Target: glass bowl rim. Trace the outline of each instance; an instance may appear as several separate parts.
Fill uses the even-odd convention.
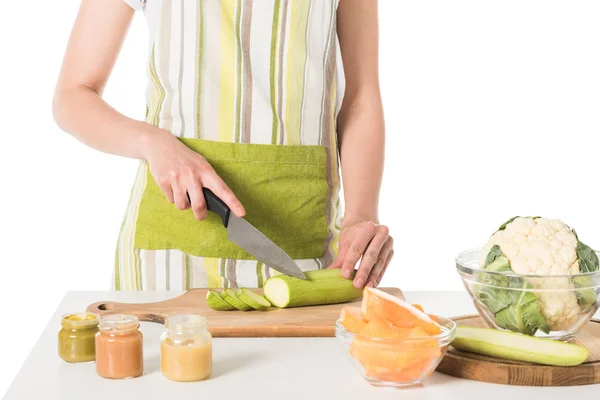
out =
[[[489,274],[493,276],[499,276],[515,278],[538,279],[574,278],[575,277],[596,277],[600,280],[600,271],[595,271],[583,273],[573,274],[542,275],[509,273],[495,271],[491,271],[478,267],[472,267],[465,264],[460,258],[468,253],[475,252],[480,253],[483,249],[483,247],[477,247],[461,251],[455,258],[456,267],[461,274],[464,273],[470,274],[477,273],[482,273]],[[594,251],[598,256],[600,259],[600,252]],[[595,286],[594,284],[589,287]]]
[[[378,338],[359,334],[355,334],[349,331],[341,324],[339,319],[335,321],[336,337],[338,333],[344,338],[353,340],[356,339],[363,339],[380,344],[396,344],[405,342],[416,343],[434,339],[438,342],[448,340],[452,340],[455,334],[457,326],[456,322],[451,319],[435,315],[435,317],[439,319],[439,323],[442,329],[439,334],[424,337],[404,338]],[[430,316],[435,314],[426,314]],[[444,325],[449,325],[449,328]]]

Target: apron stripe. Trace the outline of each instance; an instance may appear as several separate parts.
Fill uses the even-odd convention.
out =
[[[136,271],[137,278],[136,282],[137,288],[136,286],[135,290],[141,290],[144,288],[143,283],[142,264],[140,254],[140,249],[136,248],[134,252],[135,259]]]
[[[204,21],[203,58],[205,65],[203,68],[202,87],[197,90],[202,90],[201,102],[201,106],[204,111],[201,121],[202,127],[202,138],[215,141],[219,139],[219,113],[218,107],[220,103],[221,93],[220,80],[215,78],[215,74],[219,74],[221,59],[221,45],[219,40],[221,27],[221,7],[219,1],[204,1],[203,6]]]
[[[304,127],[303,122],[303,117],[305,114],[305,104],[307,100],[307,93],[308,93],[306,84],[308,75],[308,70],[310,54],[309,49],[309,37],[310,29],[312,25],[312,18],[311,18],[313,7],[312,0],[308,0],[308,5],[306,21],[306,27],[304,41],[304,45],[305,57],[304,62],[303,85],[302,99],[301,103],[298,125],[299,123],[297,135],[298,134],[297,142],[291,142],[291,144],[303,145],[303,131]]]
[[[218,137],[219,141],[232,142],[235,137],[234,131],[236,116],[235,112],[236,86],[236,63],[235,26],[236,0],[221,0],[221,19],[220,42],[221,53],[220,74],[220,84],[221,94],[219,104],[219,110]]]
[[[155,290],[161,291],[166,290],[166,267],[165,269],[166,261],[166,250],[158,250],[156,251],[148,251],[146,252],[154,254],[155,259],[156,281]]]
[[[178,108],[180,119],[180,127],[179,136],[184,138],[186,129],[185,122],[185,117],[183,107],[183,80],[184,74],[185,34],[184,2],[186,0],[180,0],[179,8],[180,24],[179,49],[179,67],[178,90]]]
[[[335,84],[336,61],[335,42],[335,35],[331,34],[329,38],[329,42],[326,61],[324,69],[326,75],[324,89],[324,100],[322,108],[321,135],[322,144],[328,148],[327,155],[328,160],[327,165],[328,200],[327,207],[327,219],[329,226],[327,237],[324,244],[323,261],[327,267],[333,262],[333,258],[330,249],[331,244],[334,239],[334,233],[331,227],[334,222],[333,213],[333,208],[335,204],[335,199],[333,199],[335,191],[335,177],[337,170],[337,152],[335,127],[333,115],[334,108]],[[333,32],[335,28],[335,14],[333,11],[331,21],[332,27],[329,32]]]
[[[331,264],[337,254],[337,244],[339,233],[337,223],[339,204],[339,189],[340,185],[339,166],[339,158],[336,127],[336,115],[337,111],[335,106],[337,90],[337,82],[334,78],[331,96],[331,126],[329,152],[331,154],[332,162],[328,169],[329,173],[332,177],[332,185],[330,188],[330,201],[329,230],[331,237],[327,253],[324,257],[327,265]],[[337,62],[333,61],[334,66]]]
[[[303,104],[305,77],[307,54],[307,32],[308,30],[310,1],[292,2],[291,19],[294,22],[290,24],[290,36],[288,48],[287,69],[285,128],[286,136],[286,144],[300,145],[300,127]],[[298,26],[297,21],[305,21],[304,26]],[[299,76],[302,76],[302,80],[294,78]]]
[[[203,260],[208,278],[208,288],[215,288],[222,287],[222,279],[219,273],[219,259],[213,258],[204,258]]]
[[[284,63],[284,59],[286,44],[286,32],[289,25],[287,22],[288,14],[288,0],[283,0],[281,22],[282,20],[282,27],[280,30],[279,49],[278,74],[278,85],[277,83],[278,93],[277,102],[278,108],[277,113],[279,125],[277,133],[277,140],[273,143],[283,144],[285,134],[284,121],[283,122],[284,114],[283,106],[284,92],[283,94],[284,88],[283,79],[285,66]]]
[[[251,29],[253,0],[243,0],[244,7],[242,21],[242,35],[241,42],[242,50],[243,80],[243,101],[242,132],[241,143],[250,143],[250,135],[252,112],[252,74],[250,58]]]
[[[300,141],[302,145],[320,145],[321,118],[322,98],[325,76],[323,69],[325,63],[324,59],[327,47],[327,34],[324,30],[324,24],[329,22],[330,18],[326,12],[326,2],[319,0],[312,1],[310,12],[308,17],[310,26],[307,36],[307,55],[305,77],[305,84],[304,107],[302,112],[301,121],[302,131]]]
[[[228,282],[226,278],[225,267],[225,261],[227,261],[223,259],[219,259],[219,274],[222,278],[222,284],[224,288],[228,288],[229,287]]]
[[[277,111],[277,106],[276,67],[278,40],[279,25],[282,0],[275,0],[272,29],[271,38],[270,70],[270,94],[272,110],[272,120],[271,143],[275,144],[277,140],[279,121],[279,117]]]
[[[335,34],[335,12],[330,9],[330,24],[331,28],[328,30],[327,45],[323,61],[323,66],[324,82],[322,98],[320,130],[319,142],[323,145],[327,145],[329,141],[325,137],[329,131],[329,126],[330,118],[329,111],[331,106],[330,101],[331,86],[333,83],[333,79],[335,71]]]
[[[150,75],[155,85],[155,89],[158,93],[158,97],[155,109],[153,114],[152,121],[152,125],[159,127],[160,125],[160,115],[163,103],[165,96],[165,91],[162,86],[156,69],[155,46],[153,46],[150,67]]]
[[[183,137],[190,138],[195,138],[199,129],[196,125],[197,121],[197,102],[198,98],[197,91],[197,87],[198,81],[197,76],[199,65],[199,57],[198,53],[199,49],[198,41],[200,29],[198,22],[198,13],[199,5],[197,1],[184,0],[185,8],[182,7],[182,18],[184,31],[183,42],[183,75],[182,86],[183,112],[185,119],[185,128]]]
[[[120,270],[119,253],[119,244],[117,244],[115,252],[115,258],[113,274],[113,290],[118,291],[122,290],[121,289],[121,274]]]
[[[164,95],[162,108],[162,112],[160,118],[162,121],[162,128],[171,132],[173,120],[172,106],[173,102],[173,90],[171,86],[170,73],[171,49],[171,35],[172,9],[170,3],[165,2],[161,8],[161,13],[160,30],[162,33],[157,41],[159,52],[157,74],[164,88]],[[161,75],[165,78],[160,79]]]
[[[165,272],[166,280],[165,278],[166,289],[167,291],[171,290],[171,250],[166,250],[166,255],[165,253],[166,258],[165,267]]]
[[[118,263],[118,268],[115,269],[119,276],[114,280],[119,284],[119,290],[131,290],[133,286],[131,278],[131,272],[134,266],[133,261],[133,240],[135,229],[135,223],[137,219],[137,214],[141,198],[146,182],[146,161],[140,161],[137,172],[136,179],[131,191],[130,198],[125,218],[124,218],[119,238],[116,258]]]
[[[143,290],[156,290],[156,255],[154,251],[150,251],[140,250],[140,257],[143,270],[143,277],[142,286]]]
[[[189,257],[186,253],[182,253],[182,279],[183,277],[182,287],[186,290],[190,289],[191,274],[189,261]]]
[[[263,271],[261,267],[261,263],[257,261],[256,266],[256,274],[258,279],[257,283],[257,287],[263,287],[264,282]]]
[[[266,144],[272,144],[272,132],[274,113],[274,74],[274,56],[273,51],[276,41],[273,30],[273,26],[277,14],[273,1],[255,0],[252,18],[249,51],[250,55],[249,59],[252,78],[252,104],[250,125],[251,129],[248,135],[249,143]]]
[[[236,58],[236,85],[237,83],[236,109],[235,113],[236,119],[234,142],[240,142],[241,132],[241,107],[243,90],[242,83],[242,48],[241,25],[243,9],[241,2],[241,0],[237,0],[235,23],[235,27],[236,47],[237,51]]]
[[[196,124],[197,128],[195,137],[200,138],[202,131],[201,127],[202,125],[201,120],[203,116],[202,99],[203,74],[204,64],[204,37],[205,33],[204,18],[204,4],[203,0],[198,0],[198,32],[199,30],[197,41],[198,44],[196,58],[198,61],[198,67],[196,68],[197,92],[197,97],[196,102],[197,106],[196,111],[196,117],[197,119]]]

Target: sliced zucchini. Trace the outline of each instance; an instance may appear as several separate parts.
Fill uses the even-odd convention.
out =
[[[260,310],[263,311],[271,307],[271,303],[267,299],[251,290],[246,288],[241,288],[236,291],[236,295],[238,299],[250,306],[256,310]]]
[[[237,298],[235,291],[229,288],[226,288],[221,294],[221,298],[232,306],[241,311],[248,311],[252,309],[253,308]]]
[[[232,310],[235,308],[223,299],[218,291],[214,290],[209,290],[206,297],[206,301],[209,307],[214,310],[221,311],[227,311]]]

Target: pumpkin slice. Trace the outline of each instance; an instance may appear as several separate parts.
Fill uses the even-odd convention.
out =
[[[377,338],[406,338],[425,337],[429,335],[420,327],[408,328],[401,328],[396,326],[390,321],[377,317],[367,323],[360,333],[362,335]]]
[[[363,319],[360,308],[356,307],[343,307],[340,314],[339,321],[342,326],[351,333],[358,334],[362,331],[367,324],[367,321]]]
[[[426,314],[415,307],[405,302],[399,298],[374,288],[366,288],[363,293],[363,298],[361,306],[362,317],[369,321],[377,317],[388,320],[398,327],[403,328],[409,328],[420,327],[430,335],[435,335],[441,332],[439,324]]]

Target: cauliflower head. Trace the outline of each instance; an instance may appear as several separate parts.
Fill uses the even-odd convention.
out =
[[[505,256],[509,259],[511,268],[515,273],[533,275],[562,275],[579,273],[579,262],[576,251],[578,239],[572,230],[560,220],[537,218],[526,218],[518,217],[506,224],[505,228],[494,233],[484,247],[481,254],[480,265],[485,265],[486,258],[493,246],[498,245]]]
[[[533,328],[556,331],[567,329],[580,314],[580,304],[576,292],[567,289],[574,289],[570,279],[565,277],[551,277],[555,275],[570,275],[598,270],[598,258],[595,252],[579,240],[575,231],[560,220],[537,217],[515,217],[504,224],[491,236],[481,252],[480,265],[485,269],[498,269],[500,264],[502,269],[525,275],[542,275],[543,279],[525,280],[522,286],[534,289],[549,289],[542,292],[532,291],[537,297],[537,305],[545,323],[536,317],[537,324]],[[514,322],[506,323],[504,316],[509,313],[505,311],[496,313],[498,325],[504,323],[514,327]],[[529,304],[529,316],[535,315],[535,306]],[[501,294],[497,291],[493,293],[486,293],[486,299]],[[507,308],[518,306],[518,304],[508,304]]]

